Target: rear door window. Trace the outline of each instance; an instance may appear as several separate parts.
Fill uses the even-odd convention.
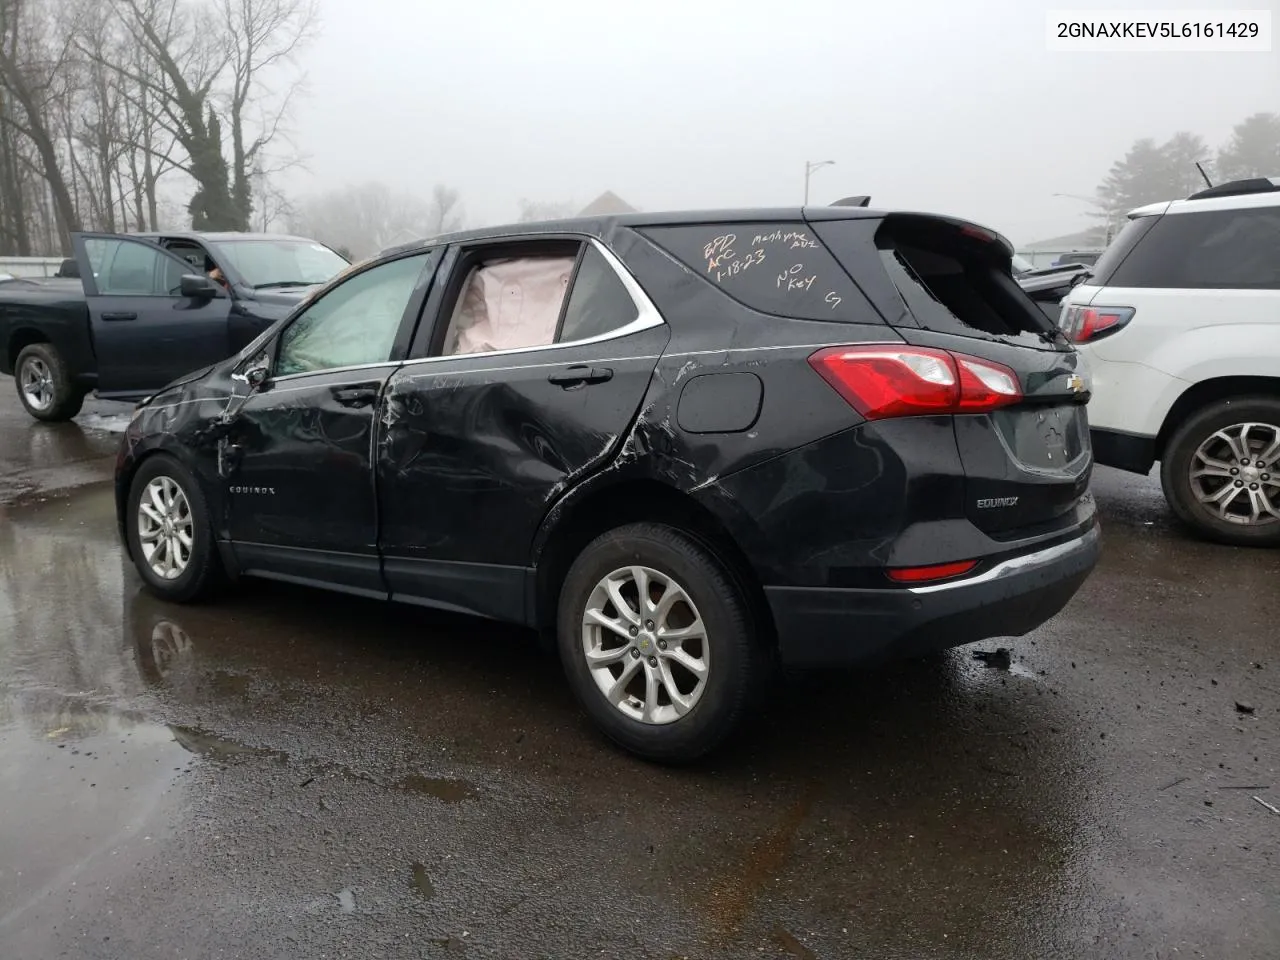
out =
[[[594,246],[588,244],[580,261],[561,326],[558,342],[570,342],[604,335],[621,328],[638,318],[637,305],[614,269]]]
[[[880,320],[847,274],[807,223],[747,222],[647,228],[642,233],[691,270],[744,305],[759,312],[798,319],[876,322]]]
[[[1183,289],[1280,289],[1280,207],[1168,214],[1158,218],[1105,277],[1098,277],[1094,282],[1117,287]]]

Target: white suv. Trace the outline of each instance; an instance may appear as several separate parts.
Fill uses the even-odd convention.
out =
[[[1149,205],[1132,211],[1127,225],[1096,264],[1092,277],[1065,296],[1061,317],[1063,329],[1087,360],[1093,380],[1089,416],[1096,462],[1144,474],[1159,460],[1165,496],[1179,518],[1210,538],[1238,545],[1280,545],[1280,178],[1238,181],[1205,190],[1186,199]]]

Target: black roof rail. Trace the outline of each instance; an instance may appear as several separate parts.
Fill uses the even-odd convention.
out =
[[[831,204],[832,207],[868,207],[870,200],[870,195],[864,196],[853,196],[844,198],[836,201]]]
[[[1194,200],[1280,191],[1280,178],[1251,178],[1228,182],[1191,194],[1187,199]]]

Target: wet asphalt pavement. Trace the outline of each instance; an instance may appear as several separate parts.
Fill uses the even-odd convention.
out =
[[[149,598],[117,546],[109,487],[78,485],[108,475],[122,407],[91,404],[76,423],[49,428],[27,421],[0,380],[0,500],[21,501],[0,509],[0,958],[360,957],[1269,958],[1280,956],[1280,813],[1280,780],[1280,551],[1243,551],[1195,542],[1176,527],[1153,482],[1100,469],[1094,487],[1105,522],[1103,563],[1065,612],[1033,635],[1010,642],[1011,669],[985,667],[965,648],[928,661],[790,679],[730,747],[699,767],[673,770],[638,763],[601,741],[574,704],[556,666],[518,631],[306,590],[249,582],[218,604],[184,609]]]

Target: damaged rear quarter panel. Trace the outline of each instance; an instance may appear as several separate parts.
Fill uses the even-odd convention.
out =
[[[657,481],[690,496],[714,514],[765,576],[790,559],[774,557],[776,530],[767,530],[759,521],[760,502],[743,500],[741,478],[754,467],[779,459],[784,482],[770,489],[770,507],[792,502],[823,479],[806,475],[803,448],[862,422],[859,416],[808,365],[810,354],[831,344],[902,341],[869,310],[866,323],[806,321],[760,313],[741,304],[635,231],[620,227],[606,239],[651,298],[672,329],[671,341],[653,373],[636,420],[610,463],[551,505],[534,545],[534,558],[540,555],[558,524],[580,501],[615,483],[638,479]],[[748,429],[721,433],[691,433],[679,428],[679,399],[686,384],[694,377],[721,373],[749,373],[759,378],[763,388],[759,414]],[[707,226],[708,233],[723,227]]]

